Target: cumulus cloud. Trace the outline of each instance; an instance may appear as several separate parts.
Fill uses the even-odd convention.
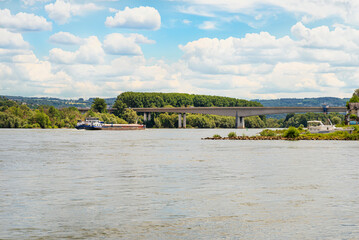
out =
[[[84,40],[84,44],[80,46],[80,48],[74,52],[62,50],[63,49],[57,48],[51,49],[49,53],[49,58],[51,62],[62,64],[72,64],[76,63],[81,64],[98,64],[103,62],[105,54],[103,50],[101,43],[96,36],[92,36]]]
[[[114,17],[107,17],[105,24],[109,27],[126,28],[138,29],[153,30],[158,30],[161,25],[161,17],[159,13],[155,8],[151,7],[144,7],[143,6],[136,8],[132,8],[126,7],[122,12],[121,10],[116,13]]]
[[[6,49],[25,49],[29,47],[29,44],[25,41],[23,39],[22,35],[19,33],[15,33],[11,32],[6,29],[1,29],[0,27],[0,50],[1,48]]]
[[[13,57],[13,61],[10,61],[5,64],[0,64],[0,76],[3,69],[6,73],[2,75],[2,81],[0,81],[0,89],[7,93],[12,95],[17,94],[26,95],[55,96],[64,95],[67,91],[71,91],[71,89],[74,84],[71,77],[68,74],[61,70],[54,70],[50,62],[39,60],[32,51],[27,54],[21,54]]]
[[[291,35],[278,38],[266,32],[247,34],[241,38],[230,37],[225,39],[203,38],[179,46],[184,55],[176,62],[168,64],[161,60],[146,59],[141,50],[140,44],[155,43],[141,34],[125,34],[115,33],[105,36],[103,45],[95,35],[82,40],[76,51],[70,51],[58,48],[50,49],[48,60],[39,60],[34,54],[29,52],[27,43],[23,41],[21,34],[2,29],[0,35],[16,39],[20,44],[13,40],[7,42],[0,38],[0,57],[10,50],[1,47],[13,45],[17,53],[12,52],[0,65],[0,87],[5,94],[27,94],[23,91],[31,91],[31,95],[62,96],[114,96],[124,90],[141,91],[183,92],[230,96],[242,98],[289,97],[296,93],[295,97],[322,96],[333,95],[343,97],[350,95],[359,83],[359,51],[358,30],[354,28],[337,25],[330,29],[325,27],[308,28],[302,23],[297,23],[291,29]],[[65,34],[70,39],[77,36]],[[71,42],[67,39],[63,42]]]
[[[302,23],[298,23],[291,28],[292,36],[285,36],[281,38],[277,38],[266,32],[247,34],[242,38],[236,38],[230,37],[226,39],[208,38],[203,38],[178,46],[183,52],[182,60],[197,78],[204,79],[200,81],[196,80],[197,87],[211,86],[219,89],[219,85],[229,89],[230,81],[226,80],[232,76],[243,76],[239,81],[255,82],[261,86],[251,90],[253,94],[263,95],[268,93],[315,92],[322,92],[334,88],[345,88],[351,86],[350,82],[357,71],[353,67],[359,65],[359,45],[358,38],[359,30],[349,27],[338,25],[331,30],[324,26],[311,29],[306,27]],[[219,83],[211,79],[213,75],[223,79]]]
[[[130,37],[126,37],[123,35],[118,33],[114,33],[106,36],[104,42],[104,49],[108,54],[119,55],[142,55],[142,51],[139,45],[137,44],[136,43],[134,38]]]
[[[70,3],[69,1],[61,0],[56,0],[56,2],[55,3],[51,3],[45,6],[45,9],[48,14],[49,18],[50,18],[60,24],[64,24],[68,22],[72,16],[81,16],[87,14],[88,12],[100,10],[102,8],[92,3],[82,4],[78,4]]]
[[[60,44],[71,45],[77,45],[82,43],[83,41],[83,39],[68,32],[59,32],[55,34],[54,34],[51,36],[50,36],[49,40],[54,43]]]
[[[10,29],[8,30],[17,31],[44,31],[51,30],[52,28],[52,23],[47,21],[44,17],[33,15],[35,14],[30,14],[21,12],[16,14],[17,15],[12,15],[9,9],[0,9],[0,27]]]

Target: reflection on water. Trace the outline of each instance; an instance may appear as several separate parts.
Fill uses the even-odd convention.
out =
[[[219,134],[225,137],[231,130],[183,130],[149,129],[145,131],[88,131],[66,130],[0,130],[0,239],[148,239],[226,239],[359,239],[359,179],[358,142],[346,141],[206,141],[200,138]],[[236,130],[238,135],[252,135],[260,130]]]

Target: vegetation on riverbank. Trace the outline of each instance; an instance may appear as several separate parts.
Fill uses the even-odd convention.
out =
[[[239,136],[234,132],[230,132],[227,137],[222,137],[216,133],[213,137],[202,138],[208,140],[359,140],[359,126],[354,126],[354,130],[350,133],[347,131],[337,131],[330,133],[311,133],[307,130],[302,128],[289,127],[288,129],[284,129],[276,130],[266,129],[262,131],[258,134],[254,136]]]
[[[77,108],[73,107],[58,109],[52,106],[42,106],[36,109],[32,109],[28,106],[2,97],[0,99],[0,128],[74,128],[76,125],[78,120],[83,120],[87,117],[99,117],[101,121],[112,123],[128,123],[123,119],[121,119],[114,115],[113,114],[96,112],[92,110],[83,115],[79,112]]]
[[[42,106],[27,104],[2,97],[0,97],[0,128],[71,128],[75,126],[78,120],[84,120],[87,116],[98,117],[102,121],[109,123],[143,123],[143,115],[139,115],[130,108],[141,107],[210,107],[214,106],[221,107],[241,107],[245,106],[258,107],[262,106],[260,103],[246,100],[226,97],[177,93],[152,93],[124,92],[118,96],[112,107],[115,109],[114,114],[107,113],[107,100],[93,97],[91,111],[83,115],[74,107],[61,108],[61,109],[46,105]],[[325,123],[329,118],[333,124],[343,124],[345,115],[337,113],[331,113],[326,115],[322,113],[307,113],[303,114],[287,114],[285,118],[281,119],[268,118],[265,116],[254,116],[245,118],[245,128],[287,128],[291,126],[298,127],[307,127],[307,122],[313,120],[319,120]],[[235,128],[235,118],[227,116],[208,115],[196,114],[186,114],[187,128]],[[178,128],[178,115],[175,113],[152,113],[151,120],[146,123],[147,127],[162,128]],[[357,89],[350,101],[351,102],[359,101]],[[351,119],[355,119],[357,116],[352,115]]]

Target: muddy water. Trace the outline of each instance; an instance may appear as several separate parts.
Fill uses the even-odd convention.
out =
[[[183,130],[105,131],[50,130],[3,130],[0,134],[0,239],[359,239],[359,142],[345,141],[212,141],[200,139],[216,134],[226,135],[232,130]],[[236,130],[238,135],[252,135],[260,130]]]

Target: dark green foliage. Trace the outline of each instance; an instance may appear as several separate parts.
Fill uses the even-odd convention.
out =
[[[101,113],[105,113],[107,110],[107,105],[104,99],[99,98],[95,98],[93,101],[93,105],[92,103],[91,109],[92,109],[97,112]]]
[[[258,116],[253,116],[249,117],[246,117],[245,120],[245,127],[248,128],[262,128],[266,127],[266,125],[264,121]]]
[[[209,107],[213,106],[224,107],[247,106],[263,106],[257,102],[248,101],[240,99],[225,97],[214,96],[204,95],[199,95],[180,93],[152,93],[130,92],[124,92],[117,97],[117,100],[119,100],[126,104],[129,107],[134,108],[163,107],[167,105],[170,105],[174,107],[185,107],[189,106],[200,107]]]
[[[277,122],[280,126],[281,127],[287,128],[291,126],[298,127],[302,125],[307,128],[307,121],[318,120],[329,124],[328,119],[329,118],[334,125],[334,122],[343,122],[345,116],[341,114],[337,113],[330,113],[326,115],[322,113],[306,113],[304,114],[288,114],[286,117],[282,123],[281,120],[277,120]],[[267,125],[267,127],[273,127],[268,125]]]
[[[289,127],[288,130],[285,131],[283,135],[283,137],[288,138],[294,139],[298,137],[299,137],[300,133],[299,130],[294,127]]]
[[[352,94],[354,95],[350,98],[349,102],[354,103],[358,103],[359,101],[359,96],[355,94]]]
[[[20,105],[16,102],[8,100],[2,98],[0,101],[2,105],[7,107],[0,109],[0,128],[58,128],[67,127],[71,128],[74,127],[79,119],[84,119],[84,116],[80,114],[76,107],[65,108],[60,110],[52,106],[50,107],[43,106],[38,109],[32,110],[26,105]]]
[[[37,124],[42,128],[46,128],[50,126],[51,124],[50,120],[48,115],[42,111],[36,110],[33,116],[29,119],[29,123],[32,124]]]
[[[191,126],[199,128],[214,128],[216,127],[216,123],[215,123],[214,119],[208,116],[199,114],[190,114],[192,115],[188,115],[187,120],[188,124]]]
[[[230,132],[228,135],[228,138],[236,138],[237,136],[238,135],[234,132]]]
[[[324,97],[320,97],[318,98],[306,98],[302,99],[294,98],[285,98],[269,100],[252,100],[255,101],[260,102],[263,106],[268,107],[318,107],[323,105],[324,103],[334,107],[335,106],[345,106],[346,102],[350,99],[346,98]]]
[[[155,121],[155,127],[160,128],[175,128],[177,127],[178,117],[176,114],[161,113],[154,121]]]
[[[276,136],[277,135],[275,131],[268,129],[266,129],[264,130],[259,133],[261,137],[262,136]]]
[[[137,114],[134,110],[130,109],[126,109],[123,114],[123,116],[122,114],[124,120],[131,124],[134,123],[136,123],[138,118]]]
[[[115,102],[113,106],[113,107],[115,110],[114,114],[119,117],[123,117],[121,116],[123,115],[125,110],[127,107],[127,106],[122,100],[118,98]]]

